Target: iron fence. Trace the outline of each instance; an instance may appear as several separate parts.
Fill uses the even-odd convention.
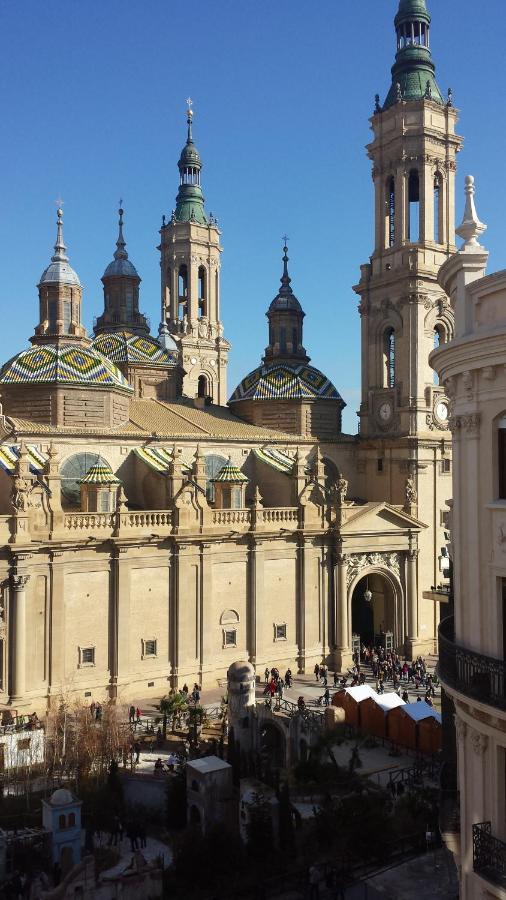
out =
[[[442,621],[439,627],[439,655],[438,672],[439,676],[444,683],[471,698],[500,709],[506,709],[506,664],[504,660],[484,655],[460,646],[455,641],[453,616]]]
[[[491,822],[484,822],[473,825],[473,867],[475,872],[496,885],[506,887],[506,844],[491,834]]]

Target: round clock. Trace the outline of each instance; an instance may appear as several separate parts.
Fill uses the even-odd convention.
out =
[[[380,420],[384,423],[389,422],[392,417],[393,410],[392,405],[390,401],[383,401],[378,409],[378,413]]]
[[[447,424],[449,413],[448,404],[447,400],[442,398],[438,398],[434,406],[434,417],[438,425],[445,427]]]
[[[192,365],[195,365],[197,362],[197,358],[192,356],[190,361]]]

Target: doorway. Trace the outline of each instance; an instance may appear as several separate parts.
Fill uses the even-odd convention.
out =
[[[387,579],[379,573],[373,573],[361,578],[354,589],[352,599],[352,633],[360,636],[361,643],[370,646],[380,643],[380,636],[387,633],[394,633],[394,647],[397,641],[396,637],[395,604],[393,588]]]

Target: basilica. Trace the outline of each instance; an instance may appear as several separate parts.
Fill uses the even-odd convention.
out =
[[[441,597],[430,592],[439,583],[447,501],[451,495],[451,441],[448,429],[448,401],[428,362],[430,353],[453,336],[453,313],[436,273],[455,250],[454,185],[460,138],[456,133],[457,110],[438,87],[430,47],[430,19],[424,0],[401,0],[395,21],[396,56],[383,101],[377,96],[367,151],[373,174],[375,243],[354,289],[359,299],[362,349],[360,431],[345,435],[340,424],[344,401],[330,379],[317,368],[317,348],[304,347],[304,310],[292,287],[287,249],[283,250],[280,287],[267,309],[266,345],[257,367],[229,391],[226,369],[231,348],[221,316],[220,277],[221,231],[206,209],[201,182],[202,160],[194,141],[192,108],[187,110],[187,137],[178,162],[179,185],[174,212],[162,219],[158,246],[161,276],[160,326],[155,337],[142,310],[141,279],[127,251],[121,208],[115,252],[102,277],[104,303],[91,336],[82,325],[83,290],[64,243],[62,211],[58,209],[54,253],[38,281],[38,306],[33,302],[34,331],[28,343],[0,369],[0,704],[40,711],[64,696],[125,701],[162,695],[185,682],[218,686],[234,659],[247,659],[260,671],[272,664],[304,673],[323,660],[339,670],[347,667],[358,641],[380,639],[408,656],[436,651]],[[310,316],[313,297],[303,302]]]

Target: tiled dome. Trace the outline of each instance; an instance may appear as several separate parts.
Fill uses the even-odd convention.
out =
[[[328,399],[340,401],[344,407],[344,403],[335,387],[323,373],[311,366],[304,364],[291,364],[284,362],[275,365],[259,367],[244,378],[240,383],[230,398],[230,403],[244,400],[317,399]]]
[[[93,348],[113,363],[133,363],[154,366],[176,366],[178,362],[177,352],[164,349],[156,339],[150,336],[141,335],[128,331],[104,332],[97,335],[93,342]]]
[[[132,391],[127,381],[113,363],[92,347],[69,343],[48,344],[34,346],[22,351],[6,363],[0,371],[0,384],[61,383],[115,387],[130,392]]]

